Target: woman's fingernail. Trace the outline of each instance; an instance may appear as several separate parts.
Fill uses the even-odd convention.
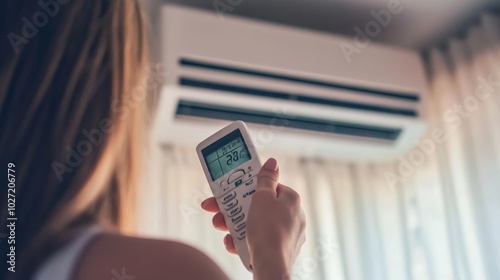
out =
[[[263,168],[269,171],[277,171],[278,165],[278,164],[276,160],[277,159],[271,158],[267,160],[263,166]]]
[[[201,204],[202,207],[206,207],[208,203],[207,199],[206,201],[205,199]]]

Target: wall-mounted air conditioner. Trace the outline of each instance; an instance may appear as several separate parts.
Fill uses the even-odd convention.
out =
[[[360,49],[347,60],[340,45],[357,47],[352,38],[340,37],[241,18],[226,16],[222,21],[217,13],[167,5],[162,10],[161,36],[162,40],[162,63],[168,74],[162,89],[154,128],[160,142],[193,146],[232,120],[242,120],[247,122],[256,143],[263,152],[274,153],[284,152],[297,155],[343,158],[358,160],[384,159],[396,156],[409,149],[422,134],[426,128],[425,103],[425,79],[423,65],[417,52],[378,45],[373,43]]]

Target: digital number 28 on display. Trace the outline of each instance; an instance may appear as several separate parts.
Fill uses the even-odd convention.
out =
[[[232,163],[237,161],[245,156],[245,149],[241,149],[239,153],[237,152],[239,151],[234,151],[226,156],[227,161],[226,163],[228,166],[232,164]]]

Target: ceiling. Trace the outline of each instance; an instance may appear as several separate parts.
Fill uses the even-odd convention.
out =
[[[367,23],[375,19],[371,13],[387,9],[389,2],[394,2],[399,0],[156,0],[157,3],[175,3],[204,9],[215,13],[214,3],[234,3],[233,11],[228,11],[223,15],[236,15],[331,33],[353,37],[355,34],[354,27],[364,29]],[[423,49],[440,43],[452,36],[457,36],[469,26],[476,22],[481,12],[490,12],[497,13],[500,9],[500,0],[400,0],[401,12],[397,14],[392,14],[390,22],[372,40],[405,48]]]

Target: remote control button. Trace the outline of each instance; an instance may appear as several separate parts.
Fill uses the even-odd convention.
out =
[[[228,178],[227,183],[230,184],[239,178],[245,175],[245,174],[244,170],[240,169],[238,170],[237,170],[231,174]]]
[[[226,180],[221,180],[220,184],[220,188],[221,186],[222,188],[226,186],[227,186]]]
[[[239,231],[246,227],[246,223],[245,222],[241,222],[243,223],[238,224],[234,227],[235,231]]]
[[[237,180],[236,179],[235,186],[236,187],[240,186],[243,182],[243,179],[241,178]]]
[[[231,218],[231,222],[234,224],[238,223],[238,222],[242,221],[245,216],[244,213],[241,213]]]
[[[231,209],[232,208],[238,204],[238,200],[237,199],[233,199],[235,200],[232,200],[225,205],[224,204],[224,209],[227,210]]]
[[[231,200],[236,197],[236,193],[234,191],[232,192],[231,192],[227,194],[223,197],[221,202],[223,203],[221,204],[225,204]]]
[[[241,240],[245,238],[246,236],[246,230],[239,232],[237,236],[238,239]]]
[[[237,214],[241,212],[242,208],[243,207],[240,206],[233,208],[228,212],[228,216],[231,217],[232,217]]]

